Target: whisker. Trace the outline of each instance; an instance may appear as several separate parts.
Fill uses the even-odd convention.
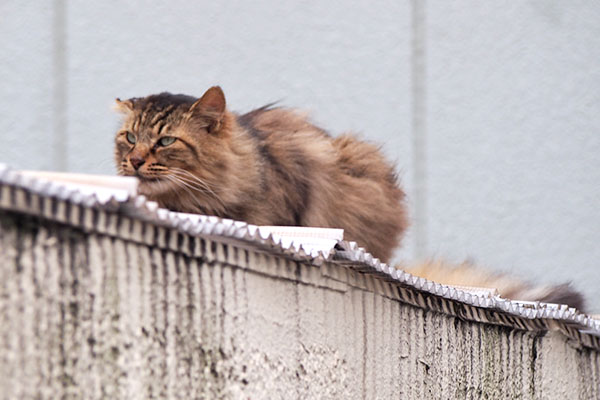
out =
[[[205,193],[211,193],[208,191],[193,185],[192,182],[188,181],[181,177],[174,175],[167,176],[173,181],[180,183],[184,186],[193,190],[194,190]]]
[[[177,185],[182,189],[186,191],[191,197],[191,199],[195,202],[197,206],[199,211],[203,211],[204,209],[203,205],[194,195],[190,190],[190,189],[194,190],[198,190],[198,188],[192,186],[186,183],[175,176],[171,175],[166,175],[166,178]]]
[[[187,180],[185,181],[196,184],[201,186],[209,192],[215,197],[220,199],[220,195],[219,197],[214,190],[204,181],[190,173],[186,171],[182,170],[180,171],[173,171],[175,176],[176,175],[181,179]],[[183,172],[186,175],[182,175]]]
[[[109,157],[105,157],[95,163],[96,165],[96,167],[100,168],[103,170],[108,169],[106,168],[113,166],[110,164],[114,164],[115,161],[114,158]]]
[[[191,184],[197,184],[202,186],[205,190],[205,191],[209,193],[220,202],[224,209],[225,205],[221,197],[217,195],[215,191],[204,181],[198,177],[194,175],[188,171],[178,168],[171,168],[172,175],[176,176],[180,179]]]
[[[180,174],[184,174],[188,179],[190,178],[195,181],[199,184],[208,189],[210,189],[208,185],[208,184],[198,177],[194,175],[188,171],[181,169],[177,168],[173,168],[172,171],[173,173],[178,174],[179,177],[184,177]]]
[[[178,180],[181,184],[186,186],[193,190],[203,193],[207,193],[212,195],[220,204],[223,210],[225,210],[226,206],[220,197],[216,195],[216,193],[206,186],[207,187],[199,187],[193,183],[196,183],[188,180],[183,177],[175,175],[171,175],[172,178]],[[198,205],[203,208],[204,204],[202,204],[199,200],[195,198]]]

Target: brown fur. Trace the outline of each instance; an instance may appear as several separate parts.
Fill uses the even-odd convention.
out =
[[[563,284],[555,286],[535,286],[507,275],[491,272],[481,267],[470,263],[450,264],[436,259],[416,265],[401,268],[407,272],[439,283],[456,286],[497,289],[500,295],[505,298],[529,301],[539,301],[551,303],[567,304],[580,310],[584,309],[584,300],[582,295],[573,289],[567,284]]]
[[[219,87],[212,87],[200,99],[166,93],[122,101],[117,98],[117,108],[126,115],[123,125],[116,137],[115,155],[119,174],[139,176],[140,192],[163,207],[176,211],[220,216],[259,225],[293,225],[343,228],[346,240],[355,241],[384,262],[388,262],[407,226],[405,195],[398,184],[393,166],[386,162],[379,149],[348,134],[333,138],[296,111],[266,106],[243,115],[234,114],[226,109],[224,95]],[[582,307],[582,297],[565,285],[546,288],[535,288],[522,282],[468,265],[450,266],[443,263],[430,262],[407,270],[417,275],[444,284],[497,288],[506,298],[565,303]],[[161,146],[159,141],[166,137],[177,138],[173,143]],[[135,145],[127,141],[128,134],[135,135]]]
[[[294,225],[344,228],[346,239],[355,241],[386,263],[398,245],[407,223],[404,195],[398,184],[393,166],[386,162],[377,147],[347,135],[333,138],[295,111],[279,108],[264,107],[241,116],[226,110],[224,97],[220,88],[215,87],[208,90],[201,99],[165,93],[116,103],[126,116],[124,123],[116,138],[116,160],[120,174],[137,176],[141,179],[140,192],[163,207],[182,212],[199,213],[241,220],[260,225]],[[166,136],[178,139],[168,146],[159,146],[157,141]],[[127,132],[137,137],[135,145],[127,142]],[[133,164],[143,162],[136,171]]]

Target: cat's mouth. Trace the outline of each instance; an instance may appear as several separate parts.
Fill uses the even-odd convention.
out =
[[[134,176],[139,180],[138,192],[143,195],[147,196],[151,196],[160,194],[171,190],[171,182],[164,177],[156,176],[149,177],[143,175],[137,172]]]

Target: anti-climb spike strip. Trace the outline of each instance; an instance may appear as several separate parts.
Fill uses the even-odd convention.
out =
[[[559,323],[575,325],[585,328],[585,333],[596,338],[595,344],[600,348],[600,320],[592,318],[568,306],[511,301],[497,296],[480,295],[445,285],[438,284],[412,275],[383,263],[353,242],[339,242],[341,251],[333,250],[326,253],[321,250],[312,253],[304,245],[293,243],[286,246],[281,239],[269,233],[265,238],[257,227],[241,222],[217,218],[175,213],[158,207],[157,203],[149,201],[143,196],[131,195],[125,198],[114,195],[100,197],[95,193],[83,193],[60,184],[29,175],[25,176],[0,163],[0,201],[3,207],[8,204],[9,209],[51,217],[43,213],[45,207],[28,209],[25,204],[14,204],[13,197],[1,198],[9,190],[18,189],[44,197],[79,205],[88,209],[98,209],[108,212],[117,212],[130,213],[131,218],[137,219],[169,229],[176,229],[194,236],[220,236],[243,240],[255,245],[265,246],[274,252],[287,255],[298,260],[307,261],[315,265],[325,262],[347,265],[349,262],[367,272],[370,270],[383,279],[395,281],[414,290],[428,292],[448,301],[457,301],[479,309],[472,309],[474,316],[481,315],[486,318],[481,308],[498,310],[510,317],[506,321],[512,321],[518,325],[526,324],[513,318],[536,319],[540,323],[547,319]],[[445,309],[453,309],[443,303]]]

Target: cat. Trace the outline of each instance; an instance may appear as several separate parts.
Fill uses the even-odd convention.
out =
[[[125,100],[116,99],[116,107],[124,116],[123,124],[115,139],[115,157],[118,174],[139,177],[139,192],[162,207],[181,212],[204,214],[244,221],[257,225],[289,225],[343,228],[345,239],[356,242],[382,261],[388,263],[408,226],[406,199],[393,165],[387,162],[378,147],[348,134],[335,137],[308,121],[306,116],[294,110],[268,105],[241,115],[228,111],[223,90],[214,85],[199,98],[178,94],[163,93]],[[441,283],[475,286],[498,287],[502,293],[524,300],[541,300],[582,306],[581,296],[566,285],[541,289],[466,265],[450,266],[436,261],[402,269]]]
[[[239,220],[258,225],[293,225],[344,228],[346,238],[358,243],[384,262],[389,260],[407,226],[405,195],[398,185],[395,169],[386,162],[376,146],[360,141],[349,135],[333,138],[325,131],[308,122],[304,116],[294,111],[268,105],[243,115],[237,115],[227,110],[223,92],[220,87],[211,87],[200,99],[166,93],[116,102],[125,115],[125,122],[116,137],[116,160],[120,174],[137,176],[140,180],[139,192],[163,207],[177,211],[212,215]]]

